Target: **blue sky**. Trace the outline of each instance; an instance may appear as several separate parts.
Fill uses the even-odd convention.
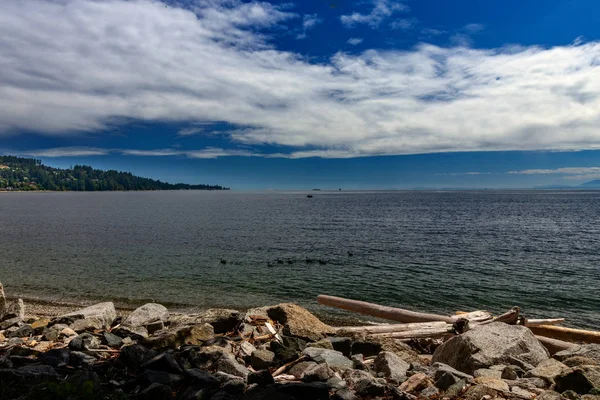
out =
[[[600,19],[600,4],[590,0],[481,1],[477,0],[341,0],[289,2],[247,2],[236,0],[123,1],[65,0],[5,0],[0,23],[0,153],[41,157],[46,164],[64,167],[81,163],[100,168],[115,168],[169,181],[224,184],[235,189],[300,189],[313,187],[367,189],[466,187],[521,188],[542,185],[576,185],[600,177]]]

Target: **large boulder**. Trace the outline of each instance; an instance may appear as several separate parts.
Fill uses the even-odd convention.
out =
[[[600,366],[583,366],[581,367],[577,367],[570,370],[555,378],[555,390],[562,393],[563,391],[571,390],[579,394],[587,394],[593,389],[600,389]]]
[[[72,324],[74,321],[82,319],[95,319],[101,322],[104,327],[109,328],[117,317],[117,314],[113,302],[103,302],[105,303],[100,303],[57,317],[54,321],[54,323],[59,323]]]
[[[491,323],[454,337],[437,348],[433,355],[432,363],[441,362],[468,374],[472,374],[475,370],[499,364],[513,364],[516,359],[536,366],[541,362],[549,358],[549,353],[528,328],[523,326],[509,325],[502,323]]]
[[[379,354],[375,360],[374,365],[374,371],[383,375],[387,380],[397,384],[399,384],[406,380],[406,373],[410,368],[410,364],[403,360],[394,353],[384,351]]]
[[[524,375],[526,378],[533,377],[541,378],[550,384],[554,383],[554,379],[558,376],[568,371],[570,369],[566,365],[556,360],[551,358],[543,361],[536,367],[528,372]]]
[[[331,334],[335,333],[335,329],[330,326],[325,324],[307,310],[299,306],[292,303],[283,303],[267,309],[267,313],[270,318],[278,322],[284,326],[283,332],[285,335],[299,337],[311,341],[317,341],[325,338],[327,334]]]
[[[235,329],[242,320],[242,315],[238,310],[224,309],[208,309],[198,314],[174,314],[169,317],[169,322],[171,327],[178,326],[203,324],[207,323],[213,326],[215,334],[227,333]]]
[[[600,344],[585,344],[583,345],[577,345],[572,347],[567,350],[562,351],[555,354],[554,357],[560,361],[564,361],[565,360],[576,356],[580,357],[584,357],[593,360],[598,364],[600,364]]]
[[[122,323],[122,325],[130,327],[141,327],[156,322],[163,322],[167,321],[169,314],[167,308],[160,304],[152,303],[147,303],[134,310]]]
[[[308,347],[303,351],[303,354],[309,357],[316,362],[320,364],[325,363],[331,368],[335,370],[343,371],[349,369],[353,367],[353,362],[347,358],[340,352],[333,350],[324,349],[320,348]]]

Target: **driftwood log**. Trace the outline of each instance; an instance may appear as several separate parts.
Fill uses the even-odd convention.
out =
[[[542,325],[540,326],[532,326],[530,328],[535,335],[542,336],[565,341],[570,342],[600,343],[600,332],[577,329],[556,326]]]
[[[317,298],[317,303],[362,314],[380,318],[390,320],[406,323],[414,323],[440,321],[452,324],[457,320],[463,318],[468,320],[470,315],[476,320],[486,320],[491,318],[491,314],[488,318],[485,312],[480,311],[452,316],[445,316],[441,315],[417,312],[398,308],[384,306],[366,302],[325,295],[319,295]]]
[[[561,351],[566,350],[577,345],[578,344],[563,341],[542,336],[535,335],[536,337],[547,349],[551,356]]]

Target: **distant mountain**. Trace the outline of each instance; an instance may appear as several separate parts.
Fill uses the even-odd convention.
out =
[[[13,190],[23,191],[42,190],[71,191],[119,191],[142,190],[230,190],[221,186],[200,184],[194,185],[179,183],[173,184],[136,176],[128,172],[122,172],[114,170],[103,171],[87,166],[77,165],[70,169],[62,169],[49,167],[42,164],[41,160],[11,156],[0,156],[0,191]]]
[[[572,189],[577,188],[573,186],[561,185],[545,185],[543,186],[537,186],[533,188],[536,189],[544,189],[548,190],[565,189]]]
[[[582,188],[590,188],[588,189],[596,188],[600,189],[600,180],[594,180],[582,184],[577,187]]]

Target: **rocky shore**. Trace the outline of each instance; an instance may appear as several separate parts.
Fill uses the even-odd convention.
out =
[[[326,324],[303,308],[289,303],[252,309],[245,312],[215,308],[198,314],[172,313],[160,304],[147,304],[119,317],[113,303],[105,302],[51,318],[29,315],[23,301],[8,302],[0,296],[0,399],[180,399],[184,400],[265,399],[311,400],[316,399],[485,399],[600,400],[600,344],[579,345],[552,356],[527,327],[496,322],[476,328],[445,341],[441,339],[421,339],[404,342],[382,337],[346,332]]]

